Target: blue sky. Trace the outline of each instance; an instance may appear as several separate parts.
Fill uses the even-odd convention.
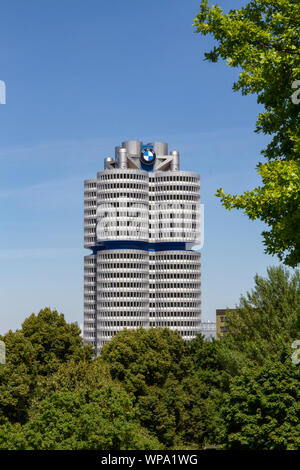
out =
[[[164,141],[169,143],[169,150],[180,150],[182,169],[200,172],[202,202],[205,206],[205,242],[202,252],[203,319],[215,320],[215,308],[234,307],[241,294],[252,288],[255,272],[265,276],[267,265],[278,264],[278,260],[264,254],[260,233],[265,228],[260,222],[250,222],[246,216],[238,212],[226,212],[214,195],[217,188],[222,186],[226,192],[239,193],[259,183],[255,168],[267,138],[253,133],[259,108],[254,97],[243,97],[231,89],[238,72],[222,63],[214,64],[203,61],[203,53],[213,45],[213,39],[194,34],[193,20],[199,9],[200,0],[127,0],[114,0],[107,2],[96,0],[43,0],[2,0],[1,5],[1,26],[0,33],[1,55],[0,79],[5,81],[7,89],[7,103],[0,106],[0,320],[0,332],[18,328],[26,316],[46,306],[63,311],[68,321],[83,322],[83,255],[89,252],[83,249],[83,181],[103,168],[103,158],[113,154],[115,146],[125,140]],[[245,2],[238,0],[218,0],[218,4],[226,9],[239,7]]]

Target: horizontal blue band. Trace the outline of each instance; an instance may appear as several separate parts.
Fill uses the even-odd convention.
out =
[[[179,251],[177,250],[183,251],[190,250],[185,242],[172,242],[152,243],[140,241],[113,241],[101,242],[95,246],[90,247],[94,254],[102,250],[108,250],[131,249],[149,251],[154,251],[152,252],[161,251],[171,251],[169,250]]]

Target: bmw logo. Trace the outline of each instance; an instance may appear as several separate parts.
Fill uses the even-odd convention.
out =
[[[143,163],[147,165],[153,165],[154,161],[155,161],[156,155],[153,149],[148,147],[146,147],[142,150],[141,154],[141,158],[142,162]]]

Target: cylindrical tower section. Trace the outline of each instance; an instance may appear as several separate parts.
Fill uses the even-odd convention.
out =
[[[96,209],[97,195],[97,179],[89,179],[84,181],[84,247],[89,248],[95,246],[96,242],[96,215],[97,207]]]
[[[91,344],[96,352],[97,346],[97,337],[96,332],[97,320],[96,316],[97,306],[97,294],[96,290],[97,280],[97,274],[96,255],[88,255],[84,257],[84,315],[83,336],[85,344]]]
[[[119,149],[118,158],[118,168],[121,169],[126,169],[127,167],[127,153],[126,149],[122,148]]]
[[[149,254],[155,264],[155,280],[149,280],[149,291],[154,293],[150,302],[150,326],[159,327],[167,327],[180,333],[185,340],[191,340],[201,332],[201,256],[199,252],[188,251],[185,250],[161,251]]]
[[[133,140],[129,140],[131,141],[126,141],[122,142],[122,147],[125,148],[128,154],[134,156],[140,156],[142,142]]]
[[[115,334],[125,328],[132,329],[136,329],[140,327],[149,328],[149,258],[148,251],[131,249],[127,250],[102,250],[97,253],[97,338],[99,348]]]
[[[149,232],[148,223],[148,209],[149,203],[148,188],[149,180],[147,172],[141,170],[129,169],[115,169],[113,170],[105,170],[98,173],[97,192],[97,226],[96,230],[97,242],[122,240],[141,241],[148,241]]]
[[[155,152],[157,156],[161,156],[168,155],[168,145],[167,143],[159,142],[153,142],[153,146],[154,152]]]
[[[158,242],[179,242],[190,243],[195,245],[200,243],[200,178],[198,174],[184,171],[170,172],[159,171],[155,173],[154,182],[151,183],[153,187],[151,201],[151,240]]]
[[[180,159],[179,152],[177,151],[171,151],[170,154],[172,157],[171,167],[171,171],[179,171],[180,167]]]

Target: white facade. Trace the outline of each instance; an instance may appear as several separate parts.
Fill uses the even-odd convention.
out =
[[[84,246],[92,250],[92,254],[85,257],[84,276],[84,338],[86,343],[91,343],[97,352],[106,341],[123,328],[154,327],[167,327],[178,331],[188,341],[201,331],[201,260],[200,253],[191,249],[200,243],[200,178],[198,174],[179,170],[179,152],[168,153],[167,143],[154,143],[145,145],[136,141],[129,141],[116,148],[116,158],[105,158],[105,169],[97,173],[97,178],[86,180],[84,187]]]

